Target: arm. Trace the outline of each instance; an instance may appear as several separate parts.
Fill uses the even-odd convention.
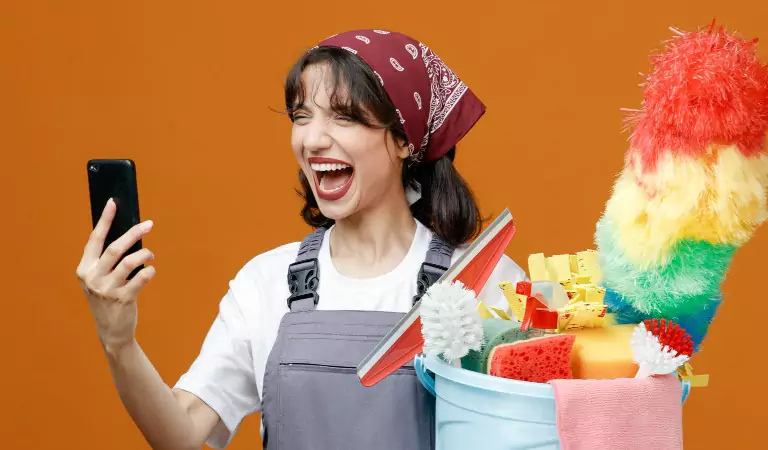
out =
[[[136,341],[129,344],[116,351],[107,351],[107,357],[112,375],[119,395],[128,413],[141,431],[152,448],[156,450],[175,450],[200,449],[220,419],[216,412],[194,395],[180,390],[173,390],[165,384]]]
[[[135,332],[137,316],[137,298],[140,291],[154,276],[154,267],[146,266],[128,281],[128,275],[136,268],[154,259],[153,254],[146,248],[120,259],[134,243],[148,234],[152,226],[151,221],[137,225],[107,247],[103,253],[105,238],[116,211],[116,204],[110,200],[107,204],[99,222],[91,234],[76,272],[87,300],[119,394],[123,404],[150,444],[155,449],[199,449],[218,421],[218,416],[214,411],[190,394],[174,393],[163,381],[135,340]]]

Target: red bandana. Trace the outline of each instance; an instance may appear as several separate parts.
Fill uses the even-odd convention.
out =
[[[435,53],[423,44],[403,34],[380,30],[357,30],[331,36],[317,46],[339,47],[354,53],[371,67],[394,105],[408,138],[411,164],[417,163],[423,158],[435,160],[441,157],[465,135],[485,112],[485,106],[461,80],[441,60]]]

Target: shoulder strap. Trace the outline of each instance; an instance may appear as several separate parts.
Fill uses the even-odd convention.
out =
[[[303,239],[297,255],[296,261],[289,266],[287,277],[290,295],[287,301],[289,308],[292,312],[314,310],[319,300],[317,290],[319,283],[319,267],[317,257],[322,244],[326,229],[318,228]]]
[[[288,269],[288,282],[290,295],[287,301],[289,309],[293,312],[313,310],[319,302],[317,291],[319,284],[319,268],[317,256],[321,247],[326,229],[319,228],[305,237],[300,246],[296,260]],[[449,268],[454,248],[441,240],[438,236],[433,236],[429,245],[425,260],[422,264],[417,277],[417,293],[414,297],[413,304],[417,303],[431,285],[435,283]]]
[[[450,267],[452,255],[454,250],[454,247],[444,242],[435,234],[431,240],[428,249],[425,260],[420,268],[417,280],[417,293],[414,297],[413,302],[415,305],[421,298],[430,286],[436,282]]]

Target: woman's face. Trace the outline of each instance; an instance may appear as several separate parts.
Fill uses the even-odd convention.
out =
[[[331,109],[332,85],[331,74],[326,65],[311,65],[305,69],[302,75],[305,104],[296,106],[293,116],[294,123],[291,138],[292,150],[308,180],[323,215],[334,220],[344,219],[360,211],[404,200],[401,178],[402,162],[408,155],[407,147],[397,144],[389,131],[383,128],[371,128],[340,115]],[[337,96],[343,97],[344,92],[337,92]]]

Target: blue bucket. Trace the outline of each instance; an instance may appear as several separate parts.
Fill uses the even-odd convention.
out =
[[[512,380],[478,373],[450,365],[436,357],[419,355],[414,363],[419,380],[429,392],[436,397],[436,450],[463,450],[480,447],[485,450],[517,450],[526,449],[549,450],[561,449],[557,431],[554,395],[550,384]],[[690,383],[686,381],[683,385],[683,403],[690,392]]]

